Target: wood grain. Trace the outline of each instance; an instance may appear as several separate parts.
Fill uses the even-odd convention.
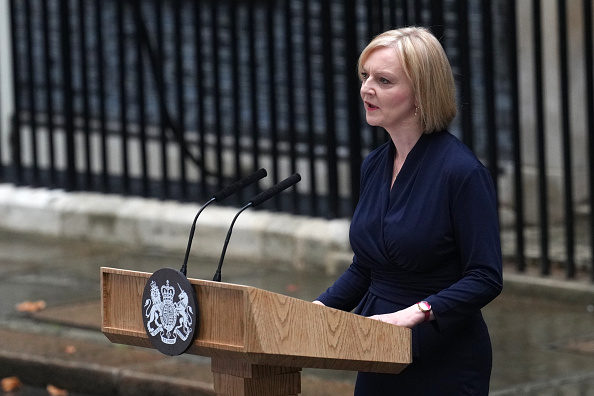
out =
[[[188,353],[198,354],[215,358],[258,365],[321,368],[347,370],[398,373],[412,361],[410,329],[392,325],[283,295],[248,286],[200,280],[189,279],[197,294],[199,309],[199,327],[196,338]],[[142,318],[142,293],[150,273],[107,268],[101,268],[102,294],[102,331],[113,342],[146,347],[151,347],[144,329]]]

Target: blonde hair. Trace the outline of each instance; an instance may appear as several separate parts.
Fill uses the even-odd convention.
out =
[[[412,85],[425,134],[443,129],[451,123],[456,114],[456,89],[452,71],[449,61],[442,46],[435,36],[428,29],[421,27],[406,27],[398,29],[387,31],[375,37],[360,54],[357,67],[360,77],[364,64],[375,49],[388,47],[394,48],[401,60],[403,68]]]

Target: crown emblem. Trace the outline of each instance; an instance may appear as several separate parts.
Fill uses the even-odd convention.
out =
[[[164,284],[161,288],[162,295],[164,302],[172,302],[174,298],[175,292],[175,288],[170,286],[169,285],[169,280],[167,280],[165,286]]]
[[[150,292],[151,297],[153,300],[154,301],[160,300],[161,298],[160,292],[158,287],[155,281],[153,280],[150,284],[151,289]]]

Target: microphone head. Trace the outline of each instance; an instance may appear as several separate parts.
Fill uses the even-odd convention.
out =
[[[220,201],[232,195],[246,187],[267,176],[267,172],[263,167],[257,171],[246,177],[217,192],[213,197],[216,202]]]
[[[259,194],[253,198],[250,202],[252,207],[257,206],[276,195],[299,182],[301,179],[300,173],[295,173],[267,190]]]

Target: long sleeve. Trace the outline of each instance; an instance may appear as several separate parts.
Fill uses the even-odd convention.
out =
[[[462,279],[436,294],[427,298],[433,309],[438,328],[443,329],[465,318],[479,310],[496,297],[502,291],[502,265],[500,239],[496,202],[495,189],[491,178],[487,170],[481,167],[472,172],[464,181],[454,197],[451,213],[453,226],[460,253],[461,264],[464,266]]]
[[[327,306],[347,311],[353,310],[359,303],[367,291],[371,281],[369,268],[366,268],[358,264],[355,256],[349,268],[339,277],[337,281],[322,294],[317,298]]]

